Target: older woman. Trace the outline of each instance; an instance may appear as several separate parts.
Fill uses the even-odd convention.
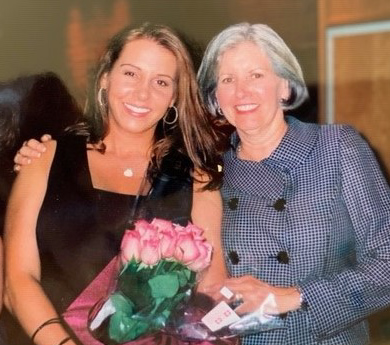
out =
[[[295,57],[280,37],[268,26],[243,23],[229,27],[216,36],[207,47],[198,76],[205,103],[213,114],[234,127],[229,148],[224,157],[224,178],[222,192],[224,210],[222,235],[226,263],[232,277],[224,283],[244,301],[240,311],[250,311],[270,294],[275,297],[276,307],[268,310],[269,313],[287,313],[286,328],[242,337],[243,344],[301,345],[318,344],[369,344],[369,335],[366,317],[390,304],[390,193],[389,188],[368,145],[353,128],[343,125],[322,125],[302,123],[295,118],[283,115],[285,110],[295,108],[305,100],[307,93],[301,69]]]
[[[6,225],[6,291],[8,306],[31,340],[21,339],[22,331],[10,336],[10,344],[102,344],[92,338],[87,329],[88,310],[105,294],[108,285],[112,260],[118,253],[122,235],[128,225],[137,215],[149,219],[157,216],[185,225],[190,219],[197,225],[205,229],[206,236],[215,248],[210,274],[224,278],[223,262],[218,237],[222,211],[219,192],[213,190],[222,180],[217,169],[218,156],[214,152],[215,137],[206,112],[201,103],[192,64],[186,48],[174,32],[166,27],[147,24],[135,29],[128,27],[112,38],[98,66],[84,121],[71,134],[48,143],[45,154],[20,172],[13,187],[8,206]],[[160,335],[142,340],[144,344],[160,343],[164,337]]]

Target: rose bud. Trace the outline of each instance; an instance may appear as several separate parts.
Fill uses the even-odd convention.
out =
[[[140,252],[141,248],[140,239],[140,234],[137,232],[133,230],[126,230],[121,243],[121,258],[123,263],[125,263],[133,259],[138,262],[140,259]]]
[[[141,261],[145,264],[151,266],[155,265],[160,259],[159,243],[159,239],[151,239],[149,240],[144,240],[142,241],[141,252]]]

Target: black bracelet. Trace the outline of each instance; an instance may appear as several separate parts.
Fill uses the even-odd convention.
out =
[[[34,340],[38,332],[43,328],[48,325],[56,323],[61,323],[61,319],[57,317],[58,318],[52,318],[46,321],[39,326],[34,332],[31,337],[32,342],[34,342]]]
[[[71,336],[70,338],[69,336],[65,338],[61,341],[60,342],[58,345],[62,345],[69,341],[70,339],[71,341]]]

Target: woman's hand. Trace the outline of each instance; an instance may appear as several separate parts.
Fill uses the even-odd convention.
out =
[[[257,279],[252,276],[247,275],[242,277],[228,279],[224,282],[224,286],[231,290],[235,295],[235,299],[241,303],[240,306],[235,309],[239,314],[249,313],[259,309],[262,304],[269,298],[263,309],[265,313],[274,315],[287,313],[287,312],[296,310],[300,308],[300,293],[298,289],[294,287],[279,287],[270,285]]]
[[[41,137],[40,141],[33,139],[24,142],[21,148],[17,152],[14,158],[14,171],[19,172],[22,166],[30,164],[32,159],[35,159],[40,157],[42,153],[46,152],[46,147],[43,143],[50,141],[53,138],[48,134],[46,134]]]

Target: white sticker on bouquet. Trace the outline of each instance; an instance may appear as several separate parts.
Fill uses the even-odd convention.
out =
[[[213,332],[214,332],[222,328],[240,320],[240,318],[234,311],[226,302],[222,301],[209,312],[202,318],[202,322]]]
[[[234,295],[232,291],[226,287],[225,286],[220,289],[220,293],[226,298],[229,299]]]

